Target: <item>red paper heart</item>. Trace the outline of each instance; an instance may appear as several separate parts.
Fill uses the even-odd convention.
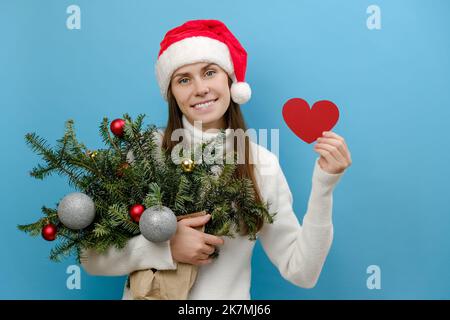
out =
[[[322,136],[322,131],[330,131],[338,121],[339,115],[339,111],[337,107],[333,102],[325,100],[319,101],[313,104],[312,108],[310,109],[309,105],[305,100],[298,98],[294,98],[289,100],[284,104],[282,112],[284,120],[290,129],[301,139],[309,144],[313,142],[318,138]]]

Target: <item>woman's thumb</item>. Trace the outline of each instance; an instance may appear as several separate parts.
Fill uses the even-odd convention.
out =
[[[182,219],[185,220],[185,225],[188,226],[193,227],[197,227],[202,226],[208,222],[211,216],[212,215],[209,214],[201,216],[198,217]]]

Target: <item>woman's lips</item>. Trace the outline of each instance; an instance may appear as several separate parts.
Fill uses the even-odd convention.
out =
[[[191,107],[197,110],[201,110],[206,109],[213,105],[218,99],[219,98],[210,100],[200,103],[196,104],[192,106]]]

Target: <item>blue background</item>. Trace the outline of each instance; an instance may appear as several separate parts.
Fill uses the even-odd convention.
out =
[[[166,31],[190,19],[213,18],[224,21],[245,47],[249,55],[247,81],[252,85],[253,97],[243,110],[248,126],[254,128],[278,128],[280,132],[280,161],[294,196],[294,208],[300,222],[305,212],[310,191],[313,165],[317,155],[309,145],[298,139],[284,123],[281,112],[283,103],[293,97],[301,97],[311,103],[324,99],[334,101],[340,108],[340,120],[333,130],[345,138],[352,154],[353,164],[335,189],[333,210],[335,229],[334,242],[317,286],[309,291],[284,281],[258,244],[253,257],[252,297],[256,299],[450,299],[449,246],[450,220],[448,186],[450,156],[447,126],[450,115],[450,72],[449,1],[240,1],[86,1],[46,1],[0,0],[0,105],[2,113],[1,202],[1,230],[0,299],[121,299],[124,277],[93,277],[82,271],[81,290],[66,289],[66,268],[75,262],[68,259],[59,264],[48,261],[48,254],[54,243],[29,237],[15,228],[17,224],[29,223],[41,217],[40,206],[53,206],[71,190],[63,177],[55,176],[40,182],[28,176],[28,171],[41,160],[24,143],[24,134],[35,131],[53,144],[63,133],[65,119],[74,118],[78,138],[93,149],[103,147],[97,128],[104,115],[113,120],[128,111],[132,116],[146,112],[148,122],[163,126],[167,117],[167,108],[159,93],[154,73],[154,66],[160,42]],[[374,3],[381,8],[382,30],[368,30],[366,8]],[[66,29],[67,6],[75,4],[81,7],[81,30]],[[381,290],[368,290],[366,268],[377,264],[381,269]]]

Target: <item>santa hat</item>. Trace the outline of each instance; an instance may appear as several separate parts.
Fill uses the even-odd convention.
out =
[[[216,20],[191,20],[167,32],[160,45],[160,49],[156,66],[156,74],[161,93],[165,100],[167,100],[167,94],[173,72],[184,65],[200,62],[208,62],[216,64],[226,71],[233,81],[231,88],[231,97],[234,102],[238,104],[244,104],[251,98],[251,90],[249,85],[245,81],[245,75],[247,63],[247,54],[245,50],[223,22]]]

